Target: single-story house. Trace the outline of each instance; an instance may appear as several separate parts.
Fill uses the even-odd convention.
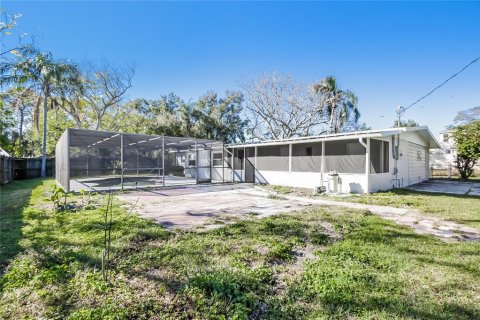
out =
[[[249,143],[233,144],[226,146],[230,156],[234,158],[231,162],[233,181],[238,182],[263,183],[286,186],[310,188],[323,188],[327,191],[339,193],[367,193],[415,184],[429,179],[429,149],[441,147],[426,125],[421,127],[395,128],[315,136]]]

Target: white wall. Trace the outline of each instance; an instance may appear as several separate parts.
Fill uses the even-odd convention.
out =
[[[367,176],[364,174],[345,174],[339,173],[339,188],[341,193],[357,193],[376,192],[382,190],[388,190],[394,187],[395,183],[395,178],[399,180],[399,186],[404,187],[417,182],[420,171],[427,173],[421,176],[420,180],[428,179],[428,156],[423,153],[422,162],[414,163],[416,159],[411,160],[412,152],[411,143],[422,146],[422,150],[428,150],[428,142],[415,132],[404,132],[400,134],[399,151],[399,160],[393,159],[392,144],[392,136],[374,139],[389,141],[389,171],[385,173],[369,174],[367,185]],[[324,181],[322,181],[322,177],[320,172],[296,172],[255,170],[255,183],[266,183],[274,185],[281,185],[295,187],[312,188],[328,184],[328,174],[324,172]],[[236,170],[235,182],[242,182],[244,178],[244,170]],[[410,172],[417,174],[417,179],[410,179]],[[413,162],[418,170],[409,170]],[[397,168],[397,172],[395,175],[395,164]]]
[[[328,174],[324,174],[324,181],[322,182],[321,172],[298,172],[276,171],[268,171],[256,170],[255,177],[256,183],[267,183],[273,185],[279,185],[303,188],[314,188],[320,186],[324,186],[328,188]],[[339,193],[366,193],[366,176],[363,174],[339,174]]]

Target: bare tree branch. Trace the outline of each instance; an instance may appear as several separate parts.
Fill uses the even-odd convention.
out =
[[[327,123],[318,95],[311,88],[311,86],[302,84],[294,81],[289,77],[272,73],[274,74],[266,74],[252,81],[243,84],[242,87],[245,93],[247,114],[251,127],[249,131],[253,138],[261,140],[289,138],[297,136],[305,136],[315,132],[320,132],[320,127]]]

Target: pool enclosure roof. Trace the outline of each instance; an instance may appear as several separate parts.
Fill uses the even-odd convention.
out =
[[[427,126],[420,126],[418,127],[406,127],[372,130],[351,132],[332,134],[328,134],[304,137],[298,137],[286,139],[271,140],[232,144],[226,146],[230,148],[238,148],[260,146],[303,143],[319,142],[323,141],[342,140],[365,138],[375,138],[386,137],[401,134],[407,132],[415,132],[429,143],[429,148],[440,148],[440,145]]]
[[[179,137],[125,133],[93,130],[81,129],[68,129],[70,138],[69,141],[69,147],[90,148],[113,148],[118,147],[121,142],[121,137],[123,134],[123,139],[124,147],[149,148],[161,148],[163,142],[166,149],[188,149],[197,146],[199,149],[207,147],[218,146],[223,146],[222,142],[214,140]]]

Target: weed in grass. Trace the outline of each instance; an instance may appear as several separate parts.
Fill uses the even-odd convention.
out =
[[[314,208],[266,218],[228,224],[218,230],[170,232],[151,222],[130,214],[116,202],[112,206],[114,217],[111,232],[112,266],[109,286],[104,282],[100,271],[103,240],[104,212],[99,208],[81,212],[57,214],[43,199],[54,181],[40,181],[2,186],[2,200],[7,199],[8,210],[2,209],[2,227],[13,226],[0,234],[3,240],[18,241],[19,249],[1,252],[10,257],[0,278],[0,318],[134,319],[143,318],[192,319],[253,318],[257,316],[266,319],[400,319],[417,318],[428,319],[480,319],[480,302],[479,243],[444,243],[432,237],[415,234],[410,230],[364,212],[337,207]],[[453,216],[459,209],[446,205],[442,214]],[[91,200],[102,204],[105,200],[105,195],[94,195]],[[475,213],[470,212],[462,218],[476,220]],[[70,201],[82,201],[75,194]]]
[[[267,196],[268,199],[281,200],[287,200],[287,198],[286,197],[273,194],[271,194]]]
[[[270,188],[274,191],[280,194],[287,194],[292,192],[290,187],[283,186],[277,185],[271,185]]]

